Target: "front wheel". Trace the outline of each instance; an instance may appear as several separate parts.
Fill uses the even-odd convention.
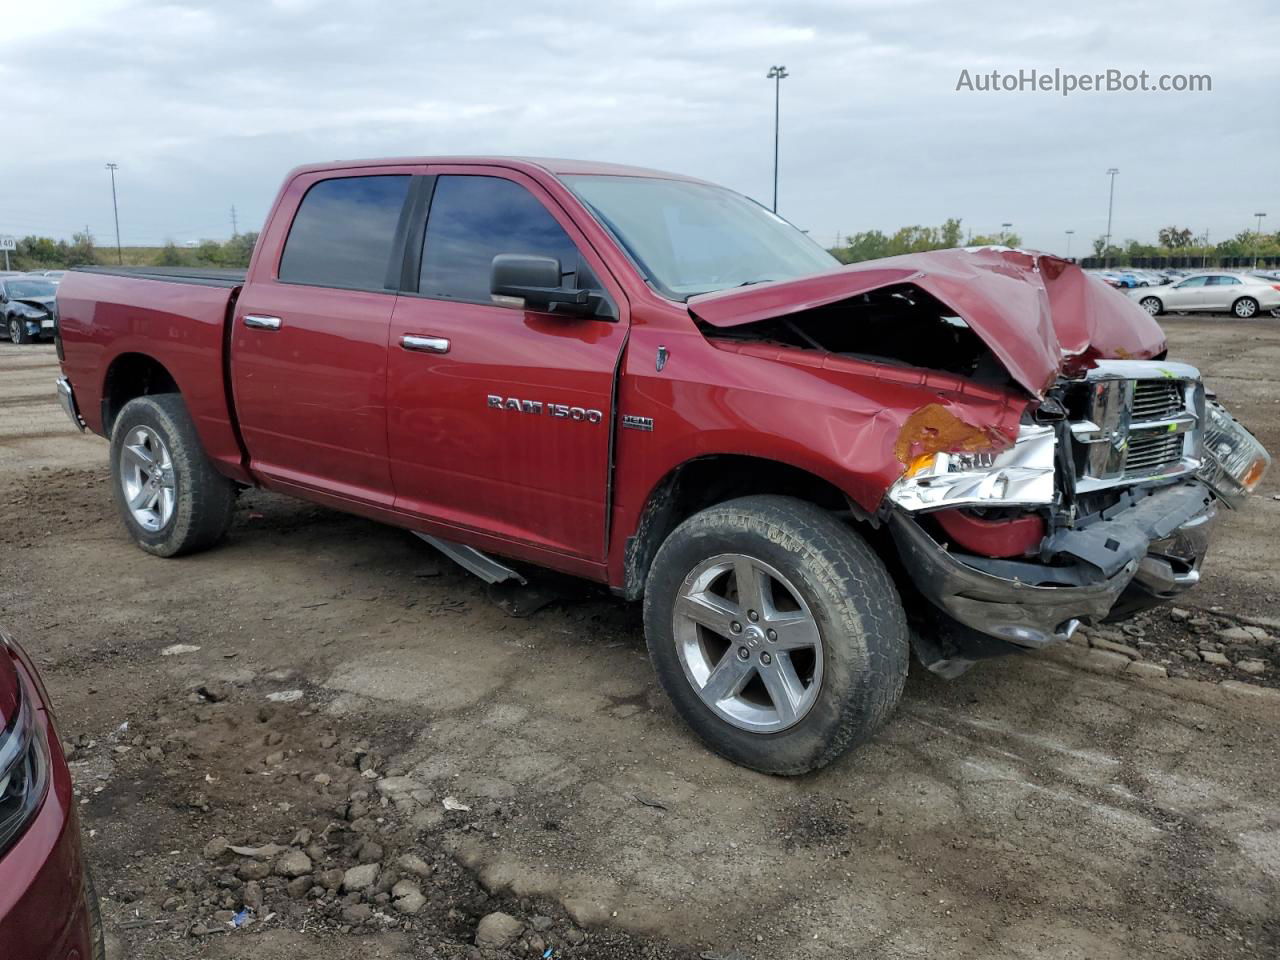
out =
[[[221,539],[230,525],[235,500],[233,483],[215,470],[201,446],[192,421],[180,394],[162,394],[139,397],[126,403],[112,427],[110,457],[114,496],[126,527],[142,550],[165,558],[206,549]]]
[[[686,520],[667,538],[655,558],[645,594],[644,613],[648,648],[658,679],[683,719],[711,749],[737,763],[769,774],[795,775],[818,769],[874,734],[889,717],[901,694],[908,669],[909,645],[905,613],[887,569],[863,539],[846,524],[811,503],[781,496],[752,496],[714,506]]]
[[[1140,302],[1141,307],[1152,316],[1157,316],[1162,312],[1163,306],[1160,300],[1156,297],[1152,296],[1142,298]]]
[[[1235,301],[1232,307],[1232,311],[1238,318],[1247,319],[1253,317],[1256,313],[1258,309],[1258,302],[1250,297],[1241,297]]]
[[[11,341],[15,344],[28,344],[34,342],[34,337],[32,337],[28,331],[26,323],[18,317],[10,317],[8,324],[8,330]]]

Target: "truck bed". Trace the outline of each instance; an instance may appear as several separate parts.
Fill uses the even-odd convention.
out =
[[[239,478],[242,458],[226,379],[225,354],[229,320],[247,272],[240,270],[147,267],[89,267],[69,271],[57,289],[58,323],[65,373],[75,391],[81,415],[90,431],[108,436],[111,422],[120,405],[114,391],[115,384],[141,378],[162,388],[167,383],[182,394],[206,453],[224,473]]]
[[[101,274],[159,281],[226,287],[235,287],[243,285],[246,279],[247,270],[241,269],[141,266],[85,266],[73,268],[73,272],[80,272]]]

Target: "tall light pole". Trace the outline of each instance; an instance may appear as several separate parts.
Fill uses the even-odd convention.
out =
[[[773,188],[773,202],[772,209],[775,214],[777,210],[778,178],[779,141],[780,89],[780,80],[789,76],[784,65],[776,65],[771,67],[767,74],[767,79],[775,79],[775,142]]]
[[[1110,179],[1108,214],[1107,227],[1103,251],[1104,267],[1108,261],[1108,251],[1111,245],[1112,222],[1112,218],[1114,194],[1114,185],[1115,177],[1119,172],[1118,168],[1111,167],[1106,172]]]
[[[1258,265],[1258,253],[1261,242],[1262,232],[1261,223],[1262,219],[1266,216],[1266,212],[1255,212],[1254,216],[1257,218],[1257,228],[1255,236],[1255,253],[1253,266],[1256,271]]]
[[[118,209],[115,179],[115,172],[118,168],[118,164],[113,162],[108,162],[105,167],[110,171],[113,205],[113,211],[115,227],[118,263],[123,264],[120,236],[118,214]]]
[[[1013,225],[1012,222],[1005,222],[1001,224],[1001,242],[1003,246],[1007,237],[1007,231]]]
[[[1066,258],[1070,259],[1071,244],[1072,236],[1075,231],[1072,229],[1065,229],[1065,234],[1067,239]]]

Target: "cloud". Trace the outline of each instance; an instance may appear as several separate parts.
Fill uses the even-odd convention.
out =
[[[791,75],[782,85],[781,212],[826,243],[838,233],[961,217],[979,233],[1011,220],[1028,243],[1057,250],[1068,227],[1076,230],[1077,248],[1105,227],[1107,166],[1118,166],[1115,236],[1148,238],[1169,221],[1209,230],[1218,239],[1247,227],[1252,211],[1277,207],[1275,166],[1280,128],[1268,94],[1280,78],[1272,49],[1280,17],[1264,0],[1244,0],[1226,29],[1219,13],[1191,3],[1168,3],[1157,13],[1127,0],[1047,8],[1004,2],[977,7],[944,2],[693,0],[637,4],[287,0],[160,3],[122,0],[44,1],[9,12],[0,39],[0,75],[9,148],[0,155],[0,232],[67,234],[88,224],[102,240],[112,233],[107,160],[120,163],[121,229],[127,244],[227,235],[234,203],[243,230],[261,222],[284,172],[297,163],[361,156],[472,153],[579,156],[679,170],[715,180],[767,201],[772,189],[773,84],[764,78],[770,64],[785,63]],[[988,94],[955,92],[959,72],[1035,69],[1207,72],[1214,77],[1210,94]]]

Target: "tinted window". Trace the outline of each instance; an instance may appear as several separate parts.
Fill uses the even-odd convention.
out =
[[[1205,285],[1207,278],[1202,276],[1200,277],[1193,277],[1177,285],[1180,288],[1196,287]]]
[[[306,194],[294,219],[280,264],[280,279],[288,282],[362,289],[385,289],[398,221],[410,184],[407,174],[331,179],[317,182]]]
[[[1218,275],[1207,278],[1207,285],[1215,285],[1213,286],[1238,284],[1242,281],[1234,277]]]
[[[563,275],[574,275],[579,269],[577,248],[542,203],[518,183],[505,179],[485,176],[442,176],[437,179],[426,227],[419,289],[423,296],[490,303],[490,275],[493,258],[503,253],[552,257],[560,262]]]

